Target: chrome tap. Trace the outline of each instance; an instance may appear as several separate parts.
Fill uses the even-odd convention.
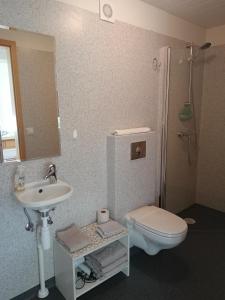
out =
[[[44,178],[45,180],[49,179],[51,184],[56,183],[57,181],[56,168],[55,164],[50,164],[48,168],[48,172],[46,176]]]

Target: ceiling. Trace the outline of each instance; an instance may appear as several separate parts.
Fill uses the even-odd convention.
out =
[[[186,20],[190,22],[203,27],[208,28],[219,26],[225,24],[225,0],[141,0],[156,7],[166,11],[176,16]]]

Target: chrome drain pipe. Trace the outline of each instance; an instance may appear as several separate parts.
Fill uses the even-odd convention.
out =
[[[34,230],[34,224],[32,223],[30,215],[29,216],[28,212],[26,208],[24,208],[24,214],[26,215],[28,222],[25,227],[26,232],[27,231],[29,231],[33,232]]]

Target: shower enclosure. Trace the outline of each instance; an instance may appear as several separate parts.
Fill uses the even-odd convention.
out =
[[[195,47],[190,43],[181,48],[172,48],[166,47],[161,49],[160,54],[160,60],[162,63],[159,86],[164,88],[160,92],[160,121],[163,125],[161,129],[161,139],[159,142],[161,150],[160,179],[160,206],[175,213],[179,212],[195,203],[196,197],[198,178],[198,166],[199,146],[203,92],[205,58],[211,43],[206,43],[199,47]]]

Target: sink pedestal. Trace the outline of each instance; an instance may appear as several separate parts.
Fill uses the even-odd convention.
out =
[[[44,250],[46,250],[50,249],[50,235],[48,221],[49,214],[49,210],[42,210],[41,212],[40,210],[41,220],[41,225],[37,225],[37,244],[38,252],[39,270],[40,288],[38,293],[38,297],[41,298],[45,298],[48,296],[49,292],[45,285],[44,261]]]

